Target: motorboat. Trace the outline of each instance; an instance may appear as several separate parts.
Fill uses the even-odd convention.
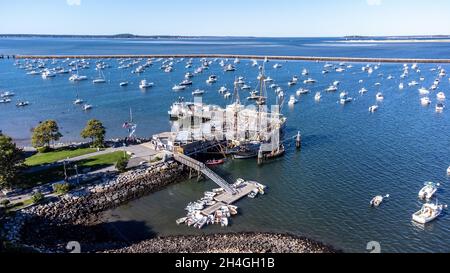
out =
[[[277,65],[276,63],[273,67],[274,69],[278,69],[282,67],[282,65],[277,63]]]
[[[216,81],[217,83],[217,76],[213,75],[211,75],[206,81],[206,83],[211,84],[215,83]]]
[[[437,103],[435,109],[436,112],[438,113],[442,113],[445,107],[443,104],[444,103]]]
[[[421,104],[425,106],[429,105],[431,104],[431,100],[427,97],[423,97],[422,99],[421,97]]]
[[[53,78],[57,75],[56,74],[48,70],[45,70],[41,75],[43,79]]]
[[[103,73],[101,69],[97,70],[99,71],[99,75],[98,78],[97,78],[92,81],[94,84],[105,83],[106,83],[106,81]]]
[[[376,99],[377,101],[381,101],[384,100],[384,95],[380,92],[376,94]]]
[[[334,85],[329,86],[326,90],[328,92],[336,92],[338,89],[338,87]]]
[[[303,88],[299,88],[301,89],[298,89],[296,93],[297,95],[298,96],[307,94],[311,91],[310,90]]]
[[[83,81],[88,79],[87,76],[82,76],[77,74],[73,74],[70,78],[69,76],[69,81],[75,82],[79,81]]]
[[[5,103],[10,103],[12,100],[8,98],[2,98],[1,100],[0,98],[0,103],[7,104]]]
[[[340,81],[334,81],[333,84],[333,86],[339,86],[340,85]]]
[[[305,83],[303,84],[312,84],[316,83],[316,80],[312,79],[313,78],[309,78],[303,82]]]
[[[73,104],[78,105],[83,103],[84,101],[82,99],[78,98],[74,100],[76,101],[73,102]]]
[[[315,95],[314,99],[316,100],[314,101],[320,101],[322,96],[320,92],[317,92]]]
[[[427,95],[431,92],[427,89],[422,87],[422,88],[419,89],[420,96],[421,95]]]
[[[373,113],[377,111],[379,108],[379,106],[378,105],[374,105],[370,107],[369,108],[369,112]]]
[[[209,166],[213,166],[220,165],[225,163],[225,160],[223,159],[217,160],[213,159],[215,160],[210,160],[206,161],[206,163],[205,164]]]
[[[189,72],[188,71],[185,75],[185,77],[186,79],[194,77],[194,74],[193,74]]]
[[[369,91],[365,88],[361,88],[359,91],[359,94],[364,94],[368,92]]]
[[[412,215],[412,220],[420,224],[426,224],[434,220],[440,216],[443,210],[444,206],[444,205],[436,203],[436,204],[431,203],[427,203],[422,206],[421,210],[420,210]]]
[[[390,196],[389,194],[385,196],[377,196],[373,198],[370,202],[370,206],[373,207],[379,207],[384,200],[385,198],[389,198]]]
[[[24,107],[29,105],[29,102],[27,101],[21,101],[17,103],[16,106],[19,107]]]
[[[443,92],[439,92],[436,96],[438,100],[445,100],[446,98],[445,94]]]
[[[83,107],[84,112],[85,111],[90,110],[94,107],[93,106],[89,104],[84,104]]]
[[[307,69],[303,69],[301,74],[303,75],[301,76],[305,76],[309,75],[309,71]]]
[[[152,83],[150,83],[146,80],[142,80],[140,83],[139,87],[141,88],[139,89],[146,89],[154,86],[154,84]]]
[[[204,90],[196,89],[196,90],[192,92],[192,95],[196,96],[200,96],[204,94],[205,91]]]
[[[345,71],[345,69],[341,67],[337,68],[334,70],[339,73],[341,73]]]
[[[266,83],[270,83],[273,82],[273,79],[270,77],[268,77],[264,79],[265,84]]]
[[[193,82],[191,80],[187,79],[183,80],[179,85],[184,86],[188,86],[193,84]]]
[[[173,88],[172,86],[172,90],[175,91],[181,91],[186,89],[186,86],[182,85],[175,85]]]
[[[122,87],[128,86],[129,82],[128,84],[128,81],[123,81],[125,82],[121,82],[119,85]]]
[[[413,82],[408,83],[408,86],[411,87],[419,85],[420,84],[416,81],[411,81]]]
[[[342,95],[341,93],[340,104],[344,104],[343,105],[353,101],[353,99],[347,96],[349,95],[346,94],[342,96]]]
[[[400,91],[401,90],[404,89],[404,83],[400,83],[399,86]]]
[[[432,198],[435,193],[436,193],[437,189],[440,185],[439,183],[436,184],[432,182],[427,182],[423,185],[425,186],[419,191],[418,197],[423,200],[425,199],[428,200]]]
[[[450,176],[450,165],[447,170],[447,175]]]
[[[298,101],[293,94],[292,96],[291,94],[290,99],[288,102],[288,105],[292,106],[296,104],[297,102],[298,104]]]
[[[234,66],[230,64],[226,66],[224,70],[226,72],[232,72],[236,70]]]
[[[182,224],[186,222],[188,218],[187,217],[183,217],[181,218],[180,218],[176,220],[176,224],[178,225]]]
[[[6,91],[0,94],[1,99],[2,98],[7,98],[15,96],[15,93],[8,91]]]
[[[224,86],[222,86],[219,90],[218,92],[222,94],[228,91],[228,89]]]
[[[248,85],[245,85],[245,84],[240,88],[243,90],[249,90],[252,88]]]
[[[259,192],[259,190],[257,189],[255,189],[251,191],[248,195],[248,197],[254,199],[252,198],[256,198]]]

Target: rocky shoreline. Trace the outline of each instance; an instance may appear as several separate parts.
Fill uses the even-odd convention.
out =
[[[288,235],[267,233],[233,233],[229,234],[220,234],[196,236],[176,236],[150,239],[133,245],[118,249],[104,252],[108,253],[334,253],[339,252],[330,246],[305,238]]]

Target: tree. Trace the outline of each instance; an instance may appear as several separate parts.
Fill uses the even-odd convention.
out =
[[[85,128],[82,130],[81,135],[82,138],[90,138],[92,142],[92,146],[97,148],[101,148],[104,147],[104,140],[106,132],[106,129],[100,121],[95,119],[91,119],[93,120],[89,120]]]
[[[54,187],[54,192],[58,194],[58,195],[62,195],[68,193],[70,190],[70,184],[68,183],[63,183],[61,184],[56,184]]]
[[[44,200],[45,196],[40,192],[36,192],[38,193],[33,194],[31,198],[31,199],[34,205],[35,204],[39,203]]]
[[[33,130],[32,138],[32,142],[33,146],[37,148],[44,147],[48,148],[50,145],[51,141],[58,141],[62,136],[63,135],[59,132],[59,128],[55,120],[48,120],[41,123],[35,128]]]
[[[7,188],[12,186],[17,180],[18,173],[24,161],[23,159],[22,150],[18,148],[11,138],[7,136],[0,133],[0,188]]]
[[[120,158],[116,163],[116,168],[118,171],[122,173],[126,171],[128,163],[128,159],[126,158]]]

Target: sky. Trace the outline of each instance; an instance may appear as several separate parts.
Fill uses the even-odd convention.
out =
[[[0,0],[0,34],[63,34],[98,35],[126,33],[141,35],[225,36],[292,37],[337,37],[349,35],[380,36],[415,35],[450,35],[450,0],[444,0],[233,0]]]

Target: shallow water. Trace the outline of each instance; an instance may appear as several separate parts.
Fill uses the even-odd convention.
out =
[[[294,136],[299,129],[303,135],[303,148],[299,153],[291,142],[285,156],[260,167],[253,161],[231,161],[215,170],[230,181],[240,177],[258,181],[269,186],[267,194],[254,200],[245,199],[238,203],[241,214],[233,218],[231,227],[225,229],[215,226],[199,231],[175,224],[175,219],[184,215],[183,209],[186,204],[201,197],[203,192],[216,186],[210,181],[202,182],[189,181],[178,184],[109,212],[111,221],[137,221],[143,223],[148,229],[163,235],[240,231],[268,231],[292,233],[323,241],[346,251],[364,252],[368,241],[379,241],[384,252],[450,252],[450,216],[446,213],[424,229],[411,223],[411,214],[419,209],[422,203],[416,197],[424,181],[442,182],[443,186],[438,193],[439,201],[446,203],[450,200],[449,179],[444,173],[450,162],[450,120],[448,108],[438,115],[434,110],[436,90],[431,93],[432,104],[427,108],[420,105],[418,89],[421,85],[399,91],[398,86],[403,64],[384,64],[370,76],[360,70],[363,64],[356,64],[345,72],[322,75],[323,63],[299,62],[280,62],[284,67],[275,71],[272,61],[266,68],[267,74],[283,87],[287,98],[303,84],[290,88],[286,84],[294,74],[300,75],[302,69],[307,68],[318,83],[309,87],[312,93],[301,97],[299,103],[291,110],[286,103],[282,111],[288,119],[286,137]],[[135,121],[139,124],[137,135],[144,136],[171,129],[166,110],[179,95],[189,98],[195,88],[207,90],[203,101],[224,106],[227,102],[216,91],[223,85],[231,88],[235,76],[244,76],[254,87],[258,70],[250,66],[250,62],[242,60],[235,73],[224,73],[218,64],[213,64],[210,70],[194,78],[194,86],[181,93],[172,92],[171,87],[183,79],[185,62],[176,63],[173,73],[164,73],[157,63],[140,76],[117,69],[117,61],[110,60],[112,67],[104,72],[109,83],[102,85],[93,85],[91,80],[77,84],[70,83],[67,75],[44,81],[40,76],[29,76],[14,66],[12,61],[0,60],[0,89],[7,89],[16,93],[14,100],[22,99],[32,102],[29,107],[17,109],[14,104],[0,106],[0,129],[24,145],[28,144],[29,130],[40,121],[50,118],[56,119],[62,128],[63,141],[80,140],[78,135],[87,120],[94,117],[103,121],[108,129],[108,137],[126,136],[126,132],[121,127],[131,106]],[[390,45],[334,47],[324,40],[267,39],[257,40],[240,39],[228,41],[221,39],[159,43],[154,41],[66,40],[51,41],[39,39],[28,45],[22,41],[0,39],[0,53],[87,53],[96,54],[119,53],[223,53],[293,55],[361,56],[436,58],[444,57],[439,53],[450,48],[449,44]],[[346,90],[356,101],[344,106],[338,104],[339,92],[326,94],[323,90],[336,80],[341,80],[340,90]],[[421,73],[426,79],[422,86],[429,87],[437,75],[430,71],[438,65],[420,65]],[[373,196],[388,193],[392,196],[378,209],[369,208],[368,203]],[[86,113],[72,104],[77,92],[81,98],[94,105],[94,109]],[[367,108],[375,103],[375,94],[381,90],[386,97],[377,113],[369,114]],[[138,89],[138,81],[145,78],[155,83],[155,87],[143,92]],[[444,91],[449,96],[450,85],[448,77],[443,78],[438,91]],[[219,76],[218,84],[207,86],[205,81],[211,73]],[[81,72],[92,79],[96,74],[92,60],[91,69]],[[124,236],[139,236],[139,231],[122,229]],[[414,80],[419,81],[419,75],[412,71],[404,83]],[[323,99],[318,104],[314,100],[314,93],[322,90]],[[118,84],[125,78],[132,83],[123,89]],[[370,91],[362,97],[357,91],[364,86]],[[388,74],[395,75],[395,80],[386,80]],[[444,65],[445,70],[450,71],[450,65]],[[380,87],[373,86],[377,82],[383,83]],[[273,90],[267,90],[273,98]]]

